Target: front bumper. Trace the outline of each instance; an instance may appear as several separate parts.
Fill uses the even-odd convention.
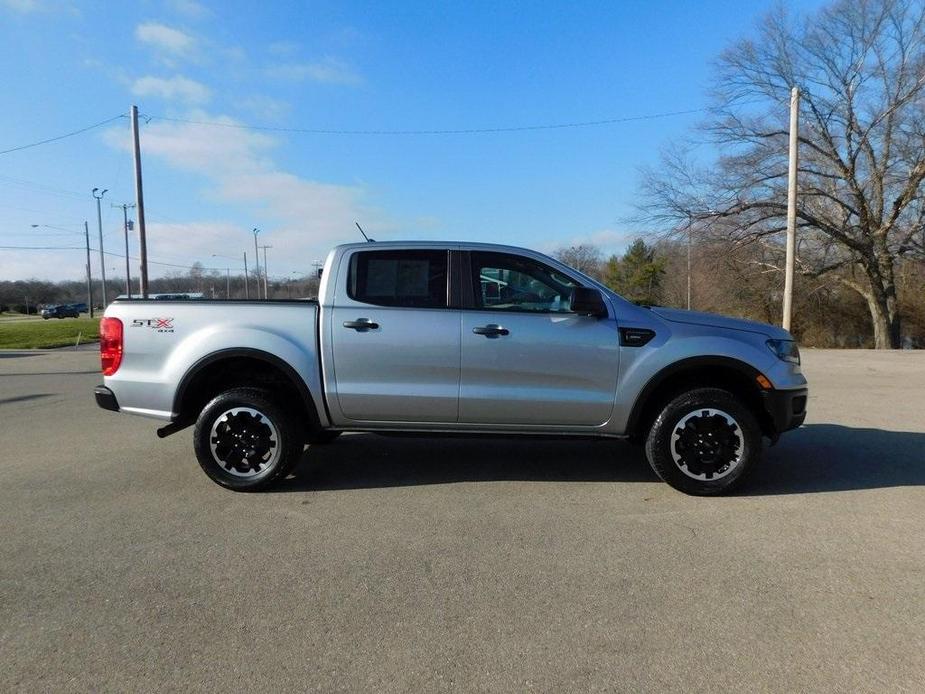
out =
[[[762,391],[763,404],[777,434],[796,428],[802,425],[805,419],[808,394],[807,388],[788,390],[770,390]]]
[[[121,410],[120,409],[115,395],[108,387],[100,385],[94,388],[94,393],[97,405],[103,409],[118,412]]]

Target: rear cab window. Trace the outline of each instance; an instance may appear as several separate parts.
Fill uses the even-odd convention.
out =
[[[347,283],[347,294],[352,300],[373,305],[412,308],[446,308],[448,304],[448,251],[436,249],[410,249],[406,250],[375,250],[354,252],[350,259]]]

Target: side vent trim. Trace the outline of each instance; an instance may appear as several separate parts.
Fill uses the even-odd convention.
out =
[[[621,346],[632,347],[639,347],[645,345],[654,338],[656,333],[650,329],[641,328],[619,327],[620,343]]]

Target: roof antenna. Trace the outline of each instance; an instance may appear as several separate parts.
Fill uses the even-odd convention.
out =
[[[362,228],[356,220],[355,224],[358,229],[363,236],[366,241],[366,242],[370,243],[375,242],[375,239],[372,239],[368,237]]]

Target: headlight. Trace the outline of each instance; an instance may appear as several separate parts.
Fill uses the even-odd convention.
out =
[[[782,340],[772,339],[767,341],[768,348],[781,360],[800,365],[800,353],[796,342],[792,340]]]

